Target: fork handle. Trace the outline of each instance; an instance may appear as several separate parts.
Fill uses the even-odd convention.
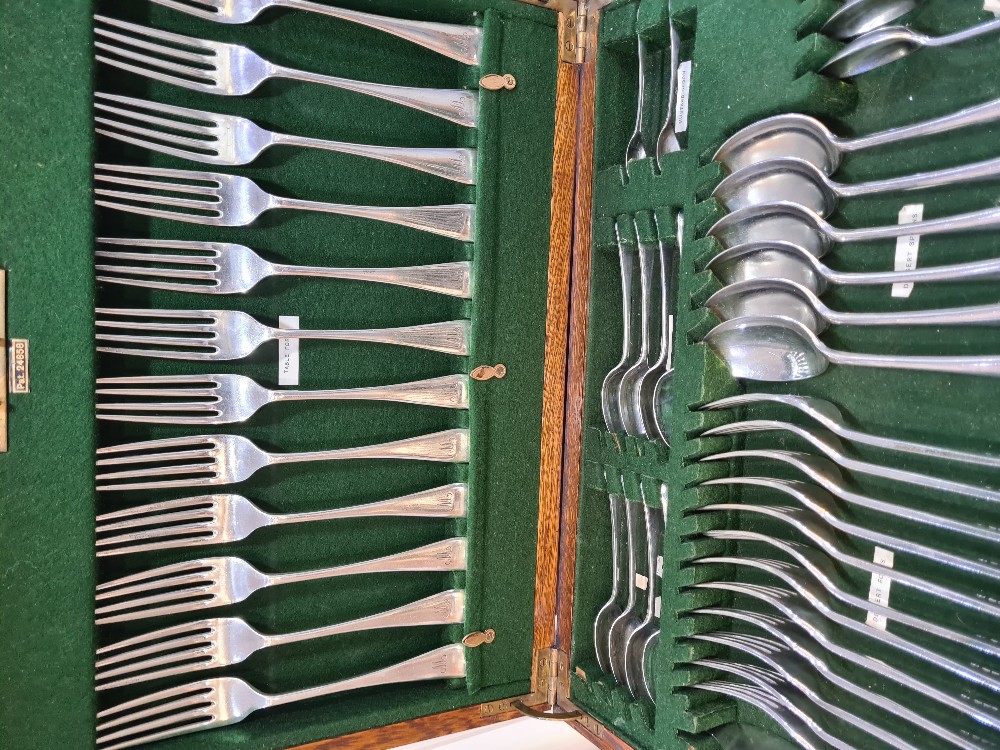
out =
[[[432,174],[457,182],[470,185],[476,183],[477,151],[471,148],[414,148],[379,146],[350,143],[275,133],[273,143],[286,145],[326,150],[359,156],[387,162]]]
[[[281,208],[317,211],[369,219],[400,225],[470,243],[474,240],[476,209],[475,204],[460,204],[431,206],[397,207],[365,206],[319,202],[273,196],[270,208]]]
[[[457,518],[466,516],[468,497],[468,486],[461,483],[452,484],[392,499],[365,504],[345,507],[324,511],[277,515],[271,517],[271,523],[275,525],[365,517],[381,517],[385,516],[437,518]]]
[[[380,329],[332,330],[270,329],[271,339],[291,338],[370,342],[391,344],[435,351],[462,356],[469,355],[470,321],[463,320],[415,326]]]
[[[275,4],[284,7],[313,12],[356,23],[391,34],[468,65],[479,65],[482,40],[482,30],[474,26],[410,20],[393,18],[338,8],[305,0],[279,0]]]
[[[294,390],[288,391],[276,390],[271,392],[272,401],[343,400],[362,400],[385,401],[459,409],[469,409],[469,378],[465,375],[458,374],[408,383],[380,386],[347,389],[304,391]]]
[[[427,680],[465,678],[466,672],[464,646],[460,644],[452,644],[387,668],[349,679],[313,688],[277,695],[265,696],[269,707],[273,707],[361,688],[383,685],[404,683]]]
[[[325,627],[281,635],[265,636],[269,647],[362,631],[386,628],[455,624],[464,622],[464,590],[449,590],[391,610],[366,617]]]
[[[419,266],[384,268],[332,268],[273,264],[274,271],[278,275],[331,278],[380,283],[413,288],[436,293],[468,299],[472,298],[472,263],[468,261],[453,262]]]
[[[316,452],[268,454],[268,465],[272,465],[316,461],[364,459],[402,459],[440,462],[465,463],[469,462],[470,446],[470,432],[465,428],[448,430],[426,435],[375,445]]]
[[[442,89],[399,86],[373,83],[314,73],[273,64],[270,71],[271,76],[321,84],[374,97],[424,112],[466,127],[478,127],[478,92],[462,89]]]

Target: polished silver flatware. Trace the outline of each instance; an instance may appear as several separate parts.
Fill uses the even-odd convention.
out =
[[[439,518],[460,518],[466,515],[468,500],[467,484],[454,483],[448,485],[395,498],[365,504],[344,506],[329,510],[283,514],[275,514],[264,512],[243,496],[232,494],[213,494],[152,503],[98,515],[96,533],[97,556],[101,557],[171,549],[232,543],[245,539],[261,528],[353,518],[394,517]]]
[[[189,310],[96,308],[97,341],[108,345],[98,345],[99,352],[158,358],[206,361],[227,361],[245,358],[267,342],[283,339],[318,339],[330,341],[354,341],[396,345],[462,356],[467,356],[471,332],[469,321],[465,320],[384,329],[332,330],[281,329],[265,325],[246,313],[230,310]]]
[[[375,559],[316,570],[276,574],[263,573],[240,558],[231,556],[198,559],[159,567],[97,585],[96,624],[128,621],[195,611],[234,604],[245,600],[258,591],[268,587],[347,576],[391,573],[465,570],[468,541],[457,537]]]
[[[168,32],[95,14],[96,59],[105,64],[143,76],[193,90],[220,95],[237,96],[251,93],[269,78],[282,78],[322,84],[392,102],[468,127],[476,127],[478,118],[478,93],[472,90],[419,88],[371,83],[299,70],[275,64],[261,57],[245,46],[218,42]]]
[[[640,387],[640,398],[652,412],[655,435],[669,447],[672,435],[672,419],[670,414],[674,397],[673,382],[675,372],[673,361],[675,329],[675,317],[673,313],[675,302],[673,298],[674,260],[671,249],[661,240],[659,244],[661,267],[661,329],[660,356],[650,372],[648,379],[656,378],[653,384],[651,394],[647,396],[646,380]],[[684,212],[679,212],[676,219],[677,237],[677,260],[682,257],[684,225]]]
[[[860,75],[901,59],[923,48],[939,48],[961,43],[1000,32],[1000,18],[956,32],[940,36],[931,36],[920,33],[906,26],[894,26],[875,29],[859,36],[835,54],[819,71],[823,75],[844,78]]]
[[[638,90],[636,110],[636,117],[634,129],[626,148],[625,164],[644,159],[648,157],[648,153],[643,138],[642,128],[643,124],[646,78],[646,61],[647,49],[646,42],[641,33],[636,33],[638,68],[637,74],[638,82]],[[636,6],[636,14],[638,15],[639,6]]]
[[[921,5],[925,0],[845,0],[840,8],[833,13],[821,29],[821,33],[835,39],[846,40],[886,25],[897,19]]]
[[[646,567],[645,616],[634,630],[628,635],[625,645],[625,667],[624,671],[626,685],[634,698],[655,701],[655,675],[651,669],[653,641],[660,631],[660,620],[656,604],[660,590],[658,584],[657,561],[661,559],[663,544],[664,520],[665,509],[658,509],[645,504],[643,509],[646,529]],[[661,491],[661,498],[665,494]]]
[[[399,225],[465,242],[474,241],[476,205],[471,204],[401,207],[367,206],[310,201],[277,196],[267,193],[249,178],[222,173],[107,164],[96,164],[94,177],[96,205],[125,212],[177,221],[215,226],[248,226],[264,213],[276,209],[295,209],[348,216]]]
[[[669,75],[666,84],[668,89],[667,112],[664,123],[658,135],[656,146],[657,167],[662,170],[661,161],[665,154],[677,152],[682,149],[676,134],[676,115],[680,43],[680,38],[671,17],[668,21],[669,37]],[[671,4],[668,0],[668,15],[672,13]]]
[[[276,145],[294,146],[332,151],[391,163],[435,175],[464,184],[476,184],[477,151],[472,148],[421,148],[366,145],[298,136],[266,130],[247,118],[163,104],[158,102],[96,92],[95,97],[95,131],[102,135],[150,150],[198,162],[221,166],[240,166],[252,163],[265,151]]]
[[[619,406],[626,434],[633,436],[650,436],[655,430],[654,420],[650,420],[653,403],[644,408],[640,387],[645,377],[653,368],[653,322],[654,266],[657,244],[645,241],[640,237],[638,242],[639,254],[640,288],[640,344],[638,354],[622,376],[618,391]]]
[[[97,650],[96,690],[101,691],[198,671],[217,669],[241,663],[258,651],[271,647],[369,630],[436,625],[458,624],[464,621],[465,595],[463,590],[449,590],[394,609],[345,622],[298,632],[275,635],[263,635],[238,617],[210,618],[165,628],[111,644]]]
[[[646,569],[643,552],[647,551],[644,512],[645,505],[638,501],[626,500],[626,541],[627,569],[624,583],[627,588],[627,600],[619,615],[611,624],[609,631],[609,649],[612,674],[620,685],[627,688],[627,646],[630,639],[643,623],[643,617],[640,613],[643,594],[639,582],[641,576],[648,581],[650,571]]]
[[[807,379],[821,375],[831,364],[886,369],[896,369],[995,377],[1000,377],[1000,356],[916,356],[855,353],[832,349],[821,342],[812,331],[789,319],[758,316],[749,316],[720,323],[706,335],[704,341],[728,366],[733,376],[740,379],[783,382]]]
[[[457,463],[468,463],[470,454],[470,437],[467,429],[452,429],[431,434],[374,445],[316,452],[272,454],[262,450],[245,437],[225,434],[182,437],[143,441],[98,448],[97,467],[105,470],[97,475],[98,490],[168,489],[173,488],[233,484],[246,480],[260,469],[283,464],[329,460],[394,459]],[[144,468],[122,468],[144,464]]]
[[[418,681],[464,678],[466,674],[464,645],[452,644],[390,667],[334,683],[284,694],[272,695],[259,692],[248,683],[235,677],[224,677],[201,680],[136,698],[98,712],[97,743],[100,750],[115,750],[199,731],[235,724],[256,711],[361,688]]]
[[[1000,98],[967,108],[937,118],[868,135],[852,138],[837,137],[816,118],[799,114],[783,114],[761,120],[747,126],[728,139],[718,150],[713,158],[733,172],[751,165],[776,158],[791,157],[806,160],[828,175],[836,171],[843,156],[876,147],[949,132],[966,127],[994,122],[1000,118]]]
[[[483,30],[474,26],[394,18],[341,8],[307,0],[150,0],[150,1],[205,20],[226,24],[247,24],[269,8],[285,8],[313,12],[381,31],[406,40],[450,58],[469,65],[479,65]]]

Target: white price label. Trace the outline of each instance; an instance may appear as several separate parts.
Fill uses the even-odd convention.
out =
[[[278,384],[285,386],[297,386],[299,382],[299,338],[279,338],[278,343]],[[299,316],[280,316],[278,325],[279,329],[299,329]]]
[[[895,261],[894,267],[895,271],[906,271],[916,269],[920,242],[920,235],[906,235],[897,238]],[[910,224],[923,221],[924,204],[915,204],[902,207],[899,216],[899,225]],[[913,288],[913,283],[897,283],[892,285],[891,296],[898,298],[907,298],[911,295]]]
[[[661,597],[657,596],[654,601],[654,617],[659,618],[661,614]]]
[[[647,589],[649,581],[647,577],[641,574],[636,573],[635,578],[635,587],[639,589],[644,591]]]
[[[662,579],[663,575],[663,557],[658,555],[656,562],[656,576]]]
[[[892,579],[888,575],[873,573],[868,597],[869,601],[888,608]],[[888,568],[892,568],[894,564],[894,552],[876,547],[873,560],[876,565]],[[869,626],[885,631],[887,626],[887,617],[869,611],[866,618],[866,622]]]
[[[677,96],[675,114],[675,133],[679,133],[686,132],[688,127],[688,121],[692,65],[692,61],[685,61],[678,65]]]
[[[990,12],[1000,16],[1000,0],[985,0],[984,5],[984,9],[986,12]]]

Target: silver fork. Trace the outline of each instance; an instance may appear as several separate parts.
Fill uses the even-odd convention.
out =
[[[263,387],[249,377],[233,374],[207,375],[146,376],[102,378],[97,380],[96,396],[124,396],[125,401],[97,403],[97,418],[109,421],[132,422],[152,424],[216,425],[245,422],[265,405],[278,402],[320,400],[360,400],[383,401],[458,409],[469,409],[469,378],[465,375],[453,375],[402,384],[345,389],[304,391],[300,390],[274,390]],[[149,401],[150,398],[170,399],[166,401]]]
[[[207,20],[227,24],[242,24],[250,22],[268,8],[281,7],[314,12],[382,31],[407,40],[450,58],[471,65],[478,65],[482,38],[482,30],[474,26],[410,20],[394,18],[338,8],[306,0],[150,0],[155,3]]]
[[[842,483],[843,479],[836,464],[825,458],[799,452],[768,450],[740,450],[724,452],[703,457],[701,461],[723,461],[756,458],[781,462],[797,469],[831,495],[847,503],[933,527],[947,530],[991,543],[1000,544],[1000,530],[985,524],[968,523],[940,515],[919,510],[899,504],[865,496],[850,490]]]
[[[231,556],[206,558],[164,566],[97,585],[96,624],[103,624],[176,614],[229,605],[244,601],[256,592],[267,587],[353,575],[384,573],[465,570],[468,544],[465,539],[455,537],[403,552],[371,560],[322,569],[283,574],[265,574],[240,558]]]
[[[834,434],[843,439],[888,450],[995,468],[1000,468],[1000,457],[972,453],[868,434],[849,427],[843,414],[837,406],[826,400],[814,397],[773,393],[747,393],[718,400],[702,406],[702,410],[722,410],[747,405],[776,403],[793,408],[814,420]]]
[[[109,645],[97,650],[96,690],[105,690],[190,672],[220,668],[240,663],[259,650],[292,643],[376,629],[463,623],[465,593],[461,590],[449,590],[388,611],[329,626],[280,635],[265,635],[257,631],[240,618],[210,618],[162,629]]]
[[[774,431],[789,432],[809,443],[838,465],[847,470],[908,484],[975,498],[1000,504],[1000,491],[923,474],[861,461],[847,456],[839,439],[829,431],[819,428],[810,429],[789,423],[771,420],[747,420],[718,426],[705,431],[703,437]]]
[[[185,547],[222,544],[241,541],[263,527],[365,517],[387,517],[457,518],[466,516],[468,486],[459,482],[432,489],[382,501],[321,511],[290,514],[271,514],[264,512],[243,496],[231,494],[206,495],[153,503],[104,514],[97,516],[96,543],[98,557]]]
[[[245,46],[211,41],[168,32],[95,14],[96,59],[109,65],[144,76],[186,88],[220,95],[237,96],[251,93],[267,79],[284,78],[322,84],[400,104],[467,127],[476,127],[478,116],[478,93],[471,90],[418,88],[371,83],[293,69],[267,61]]]
[[[459,463],[468,463],[470,450],[470,437],[467,429],[452,429],[427,435],[374,445],[317,452],[275,454],[266,452],[242,436],[221,434],[160,439],[111,446],[98,449],[97,467],[115,467],[154,463],[152,467],[119,470],[97,474],[98,490],[161,489],[241,483],[263,467],[292,463],[329,460],[396,459]]]
[[[291,276],[316,277],[363,281],[401,286],[467,299],[472,297],[472,262],[464,261],[419,266],[386,268],[334,268],[290,265],[268,262],[244,244],[128,238],[97,238],[100,246],[126,246],[126,250],[96,249],[98,281],[133,286],[185,292],[215,294],[240,294],[248,292],[264,279],[276,276]],[[182,251],[173,253],[155,252],[160,250]],[[127,265],[131,261],[145,265]]]
[[[351,330],[324,330],[278,329],[262,324],[249,315],[239,311],[217,310],[122,309],[96,308],[97,317],[97,341],[118,344],[132,344],[137,346],[97,346],[99,352],[183,360],[222,361],[241,359],[248,356],[268,341],[292,338],[371,342],[404,346],[463,356],[468,354],[470,321],[464,320],[395,328]],[[122,334],[108,333],[101,329],[128,331]]]
[[[96,164],[94,178],[99,186],[95,188],[96,205],[126,212],[178,221],[216,226],[248,226],[262,214],[273,209],[295,209],[323,212],[368,219],[399,225],[470,243],[474,237],[476,208],[474,204],[398,207],[367,206],[317,202],[277,196],[267,193],[249,178],[221,173],[121,165]],[[109,189],[99,185],[109,185],[133,190]]]
[[[472,148],[416,148],[379,146],[332,141],[274,132],[260,127],[247,118],[169,105],[146,100],[97,92],[95,98],[97,133],[147,149],[207,164],[234,166],[250,164],[263,152],[275,144],[328,150],[387,162],[429,173],[460,183],[476,184],[476,150]]]
[[[235,724],[256,711],[360,688],[427,680],[464,678],[466,674],[464,645],[452,644],[384,669],[334,683],[284,694],[270,695],[261,693],[239,678],[225,677],[201,680],[161,691],[119,704],[98,713],[97,744],[102,750],[115,750],[203,730]]]
[[[948,730],[931,720],[923,713],[911,709],[895,701],[841,676],[830,667],[825,660],[806,650],[793,651],[782,643],[760,636],[726,632],[691,635],[691,639],[719,644],[751,656],[769,667],[793,685],[802,686],[799,690],[820,693],[816,683],[817,675],[827,682],[868,703],[890,716],[899,717],[963,750],[980,750],[981,746],[960,735]]]

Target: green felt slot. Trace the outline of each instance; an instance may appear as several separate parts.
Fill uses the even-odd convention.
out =
[[[636,116],[636,30],[655,48],[667,39],[665,1],[613,2],[603,10],[597,68],[594,229],[584,453],[572,661],[571,696],[576,703],[625,738],[645,748],[719,747],[722,726],[733,722],[784,734],[758,709],[687,686],[726,675],[685,664],[706,656],[748,658],[687,636],[717,630],[761,631],[726,618],[690,615],[697,607],[734,606],[770,613],[768,606],[693,584],[725,580],[786,586],[782,582],[740,566],[693,565],[696,558],[721,555],[785,558],[781,552],[753,543],[724,543],[699,536],[712,528],[738,528],[803,541],[785,525],[750,513],[697,513],[710,503],[741,501],[796,505],[761,488],[699,487],[704,480],[733,475],[807,479],[791,468],[760,460],[733,466],[698,459],[720,451],[743,447],[817,451],[792,435],[770,432],[725,438],[698,438],[705,429],[743,418],[777,419],[811,427],[815,424],[785,407],[761,406],[726,412],[697,412],[702,404],[746,390],[819,396],[840,405],[854,425],[868,432],[995,455],[1000,451],[994,379],[834,367],[817,379],[790,384],[738,383],[700,340],[718,321],[700,305],[720,285],[703,267],[721,248],[704,234],[724,212],[709,196],[726,172],[710,159],[720,144],[743,126],[770,115],[793,111],[817,116],[839,135],[861,135],[938,116],[1000,96],[993,70],[997,47],[988,41],[918,54],[847,83],[814,74],[837,45],[816,33],[838,4],[829,0],[673,1],[673,19],[681,39],[681,60],[693,59],[687,149],[664,157],[659,171],[651,158],[622,166]],[[614,226],[653,208],[659,217],[685,211],[684,254],[680,263],[671,448],[650,461],[635,451],[644,442],[605,433],[600,406],[600,383],[620,357],[621,295]],[[657,706],[638,706],[597,667],[593,651],[592,619],[611,591],[608,492],[640,476],[662,478],[669,486]],[[846,157],[833,179],[849,183],[956,165],[997,156],[995,124]],[[998,353],[997,333],[990,328],[866,329],[833,328],[823,337],[830,345],[854,351],[911,354]],[[844,201],[829,221],[842,228],[895,224],[902,205],[924,202],[928,219],[991,206],[1000,198],[1000,183],[993,181],[914,193]],[[887,287],[831,289],[823,298],[834,309],[850,311],[910,310],[996,302],[994,286],[987,284],[918,285],[909,299],[892,298]],[[938,495],[924,487],[888,482],[849,471],[849,487],[865,494],[974,522],[998,523],[997,510],[988,503]],[[943,532],[844,506],[845,516],[860,524],[979,559],[995,559],[996,551]],[[996,488],[995,471],[848,445],[845,452],[865,460]],[[923,238],[920,267],[996,257],[992,232]],[[943,726],[990,742],[984,730],[877,675],[839,663],[843,673],[909,706],[918,705]],[[891,603],[964,632],[990,633],[990,623],[924,594],[905,590],[896,582]],[[974,7],[931,1],[904,21],[927,33],[944,33],[991,18]],[[996,597],[995,585],[897,552],[896,567],[980,597]],[[944,673],[861,636],[843,634],[841,642],[876,655],[950,692],[965,690]],[[891,270],[895,242],[837,249],[823,260],[839,270]],[[889,630],[956,656],[952,646],[890,622]],[[830,693],[859,716],[880,721],[877,711],[836,691]],[[871,560],[872,545],[840,536],[844,551]],[[899,721],[891,729],[921,747],[938,747]],[[843,573],[863,597],[871,576],[844,567]],[[872,747],[872,741],[849,731],[843,737],[859,747]],[[672,231],[672,220],[659,220],[661,237]],[[971,700],[996,701],[970,688]],[[645,135],[653,145],[656,127]]]
[[[240,616],[264,633],[286,633],[371,615],[453,587],[467,590],[465,625],[372,631],[266,650],[228,671],[268,693],[318,685],[381,668],[487,628],[497,631],[495,643],[467,651],[468,680],[371,689],[257,714],[236,726],[166,741],[162,748],[282,748],[530,691],[542,379],[556,64],[555,14],[508,0],[432,1],[417,6],[386,0],[346,0],[337,5],[400,17],[479,25],[485,31],[481,66],[473,69],[372,29],[305,12],[271,11],[246,27],[209,23],[147,2],[74,2],[5,9],[2,57],[4,86],[3,240],[0,261],[10,270],[10,333],[32,339],[33,393],[11,404],[11,454],[1,457],[3,513],[3,733],[4,741],[25,749],[93,745],[95,711],[183,679],[109,691],[93,697],[93,647],[164,626],[208,616]],[[468,412],[376,402],[285,403],[268,407],[245,424],[193,429],[95,422],[93,378],[118,375],[240,373],[273,387],[278,378],[274,343],[238,363],[187,363],[93,354],[94,306],[243,310],[274,326],[279,315],[298,315],[303,328],[377,328],[470,318],[473,334],[468,358],[382,345],[302,341],[300,388],[313,389],[400,383],[504,363],[506,378],[472,384]],[[93,447],[174,435],[233,432],[277,452],[320,450],[378,443],[455,427],[471,429],[473,454],[468,466],[385,460],[300,464],[260,472],[247,482],[217,490],[243,494],[268,511],[289,513],[367,503],[463,480],[471,485],[468,520],[358,519],[262,530],[242,543],[105,558],[93,563],[93,514],[155,500],[204,494],[205,488],[158,492],[94,493]],[[483,73],[511,73],[518,81],[515,90],[480,93],[480,127],[474,131],[389,103],[323,86],[287,81],[269,81],[248,97],[221,97],[169,86],[91,62],[94,11],[190,36],[242,43],[274,62],[330,74],[408,86],[476,89]],[[477,202],[476,242],[467,244],[393,225],[325,214],[275,210],[247,228],[216,228],[92,209],[91,176],[94,161],[245,174],[276,194],[336,202],[399,206]],[[362,143],[403,146],[470,146],[478,148],[478,185],[466,186],[390,164],[329,152],[276,146],[246,168],[211,167],[102,139],[93,142],[91,117],[94,90],[242,116],[281,132]],[[269,279],[244,297],[196,295],[93,284],[94,236],[237,242],[284,263],[335,266],[402,266],[472,259],[475,293],[470,301],[384,285],[329,280]],[[267,573],[308,570],[379,557],[457,535],[469,537],[468,571],[357,576],[266,589],[236,607],[93,628],[93,584],[192,557],[238,555]]]

